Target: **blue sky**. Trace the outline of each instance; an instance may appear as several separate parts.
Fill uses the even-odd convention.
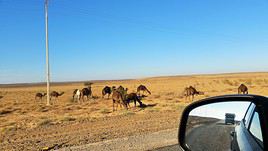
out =
[[[231,72],[268,71],[268,0],[204,0],[200,1],[194,0],[171,0],[167,1],[161,0],[84,0],[49,0],[49,44],[52,81],[62,81],[108,79],[138,78],[163,75],[195,74]],[[45,81],[45,41],[44,0],[0,0],[0,77],[0,83],[35,82]]]

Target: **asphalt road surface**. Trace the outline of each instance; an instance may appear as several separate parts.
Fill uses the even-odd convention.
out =
[[[198,151],[229,151],[230,149],[230,145],[231,139],[230,132],[234,130],[235,125],[226,125],[225,126],[224,121],[221,121],[217,122],[206,124],[201,125],[190,130],[186,137],[186,142],[190,148],[191,150]]]

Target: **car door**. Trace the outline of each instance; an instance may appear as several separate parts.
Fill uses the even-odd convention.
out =
[[[254,113],[253,112],[251,120],[248,130],[251,136],[250,141],[252,141],[252,146],[253,150],[263,150],[263,140],[261,128],[259,114],[257,110],[257,108],[255,108]]]
[[[254,104],[252,103],[249,107],[246,113],[244,118],[241,122],[235,129],[235,134],[233,134],[233,138],[232,147],[231,145],[232,150],[255,151],[263,150],[263,146],[262,142],[263,142],[260,124],[259,115],[256,109]]]

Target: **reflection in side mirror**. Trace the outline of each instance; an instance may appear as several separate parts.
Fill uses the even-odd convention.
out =
[[[193,109],[190,113],[187,121],[185,138],[185,142],[188,146],[190,150],[197,151],[201,150],[212,151],[224,151],[229,150],[232,142],[232,137],[230,134],[234,135],[235,128],[242,120],[246,112],[250,102],[221,102],[219,103],[213,103],[197,107]]]

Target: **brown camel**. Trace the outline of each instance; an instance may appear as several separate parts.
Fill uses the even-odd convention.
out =
[[[118,92],[122,94],[124,100],[127,99],[125,98],[127,94],[128,88],[124,88],[124,87],[120,85],[116,90]]]
[[[125,90],[125,88],[124,87],[120,85],[116,90],[116,91],[120,92],[124,92]]]
[[[108,94],[108,100],[109,98],[109,97],[112,92],[112,88],[108,86],[105,86],[102,91],[102,97],[103,99],[105,95]]]
[[[41,100],[42,102],[43,97],[46,96],[47,93],[41,94],[43,93],[36,93],[35,98],[36,102],[37,100]]]
[[[59,96],[61,96],[65,93],[63,92],[59,93],[55,91],[52,91],[50,94],[50,100],[52,100],[52,98],[53,98],[57,100]]]
[[[141,95],[140,94],[141,90],[142,91],[144,95],[144,92],[146,92],[151,95],[151,92],[145,87],[147,86],[141,85],[137,88],[137,94]]]
[[[204,95],[204,92],[198,91],[193,87],[192,86],[186,87],[184,91],[184,95],[186,96],[186,102],[188,97],[190,101],[193,101],[194,100],[194,96],[197,95]]]
[[[130,108],[129,102],[130,103],[132,101],[134,101],[135,108],[136,107],[136,103],[137,101],[140,105],[141,108],[144,104],[140,101],[145,97],[147,97],[145,95],[139,96],[138,97],[137,93],[129,93],[131,94],[127,94],[126,97],[126,101],[129,108]]]
[[[246,85],[242,84],[238,87],[238,94],[248,94],[248,89]]]
[[[87,99],[88,100],[91,95],[92,98],[92,93],[91,86],[90,84],[87,88],[83,88],[81,92],[82,94],[82,98],[84,102],[84,98],[86,95]]]
[[[126,108],[124,109],[128,109],[127,104],[127,102],[122,98],[124,98],[121,92],[117,91],[114,91],[112,95],[113,105],[113,111],[117,110],[118,106],[118,103],[122,109],[122,105]],[[115,110],[115,105],[113,104],[116,104],[116,108]]]

